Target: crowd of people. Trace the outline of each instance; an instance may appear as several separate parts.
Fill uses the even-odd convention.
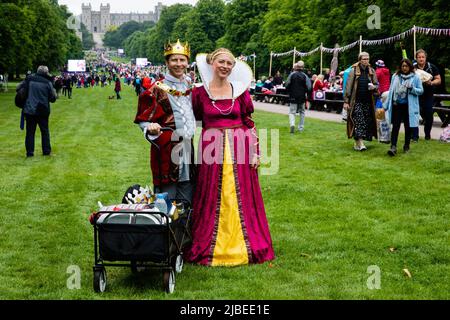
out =
[[[385,108],[386,112],[386,119],[392,126],[392,144],[388,154],[395,155],[400,122],[404,122],[406,139],[404,148],[405,152],[409,151],[409,141],[418,142],[419,138],[419,124],[424,124],[424,140],[430,140],[434,116],[434,93],[441,93],[443,85],[439,70],[435,65],[427,61],[427,53],[421,49],[416,52],[415,61],[403,60],[396,66],[397,71],[392,74],[382,59],[375,61],[375,68],[371,67],[369,53],[363,52],[358,56],[358,62],[352,65],[333,76],[328,70],[323,74],[314,74],[309,70],[305,71],[303,61],[296,63],[288,78],[285,82],[279,71],[272,77],[260,79],[255,84],[254,91],[264,93],[266,97],[266,101],[270,101],[270,96],[281,92],[289,95],[290,105],[289,119],[290,131],[293,135],[296,129],[295,122],[295,114],[301,116],[297,129],[301,133],[304,129],[305,108],[309,105],[310,110],[323,110],[326,94],[331,92],[343,102],[342,119],[347,122],[347,135],[355,139],[354,149],[358,151],[368,150],[363,141],[370,141],[377,136],[377,129],[379,125],[376,120],[375,112],[377,108]],[[404,107],[398,107],[397,96],[398,80],[407,77],[412,79],[415,75],[415,80],[407,81],[409,98],[407,102],[405,96],[399,103]],[[444,127],[448,124],[448,113],[438,112]],[[409,110],[398,112],[399,108],[405,109],[405,104],[409,105]],[[404,67],[406,74],[401,73]],[[403,84],[399,87],[404,88]],[[421,90],[419,84],[423,87]]]

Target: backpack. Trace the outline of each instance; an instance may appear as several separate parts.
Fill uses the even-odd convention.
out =
[[[28,80],[24,80],[18,85],[16,89],[15,104],[17,107],[22,109],[24,107],[28,97],[28,90],[29,84]]]

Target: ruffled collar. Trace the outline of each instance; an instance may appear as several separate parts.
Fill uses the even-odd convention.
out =
[[[184,75],[182,79],[179,79],[173,76],[169,73],[165,75],[165,80],[169,81],[173,83],[184,84],[186,84],[186,80]]]
[[[236,59],[236,64],[233,69],[229,77],[228,76],[228,81],[232,84],[233,88],[233,99],[235,99],[244,93],[250,86],[251,82],[253,78],[253,73],[249,66],[244,62]],[[210,94],[209,85],[213,78],[213,71],[212,66],[207,63],[206,60],[207,54],[198,54],[196,58],[197,67],[199,71],[205,90],[208,94],[211,99],[214,97]]]

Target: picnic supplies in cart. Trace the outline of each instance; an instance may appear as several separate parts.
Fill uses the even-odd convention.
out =
[[[186,203],[179,201],[174,201],[169,213],[160,212],[153,204],[120,204],[102,208],[91,215],[90,220],[94,228],[94,249],[95,259],[93,284],[95,292],[105,292],[107,283],[106,267],[130,267],[133,274],[139,270],[156,269],[162,271],[164,290],[168,293],[174,292],[175,286],[175,275],[183,270],[183,249],[192,241],[189,226],[190,222],[191,210]]]

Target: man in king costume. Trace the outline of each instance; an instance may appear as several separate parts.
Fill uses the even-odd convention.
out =
[[[191,203],[192,199],[195,171],[192,139],[195,131],[195,120],[192,108],[191,95],[193,85],[185,75],[189,63],[190,49],[188,43],[182,44],[178,41],[174,44],[165,45],[164,54],[168,71],[163,81],[157,81],[140,96],[135,121],[140,127],[144,133],[145,138],[152,143],[150,162],[153,178],[155,193],[167,192],[170,199],[182,199]]]

